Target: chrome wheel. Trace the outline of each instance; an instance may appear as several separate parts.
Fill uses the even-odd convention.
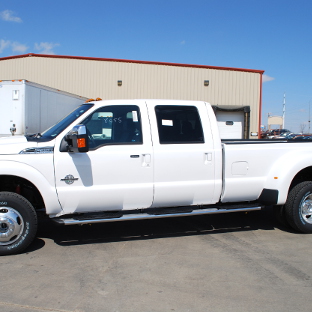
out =
[[[310,224],[312,224],[312,194],[307,194],[303,199],[301,202],[300,207],[300,211],[302,219],[306,222]]]
[[[305,181],[299,183],[292,188],[289,193],[287,200],[285,204],[285,214],[287,221],[292,228],[297,231],[304,233],[312,233],[312,181]]]
[[[8,207],[0,207],[0,246],[3,246],[8,245],[13,243],[19,239],[23,232],[24,226],[24,222],[22,217],[19,212],[12,208]]]

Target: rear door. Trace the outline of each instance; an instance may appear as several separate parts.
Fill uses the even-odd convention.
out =
[[[151,122],[153,136],[154,154],[154,198],[153,207],[193,205],[210,204],[216,202],[215,175],[215,164],[217,155],[221,159],[221,150],[216,154],[214,143],[210,127],[209,117],[205,103],[177,101],[172,102],[160,101],[149,101],[148,106]]]

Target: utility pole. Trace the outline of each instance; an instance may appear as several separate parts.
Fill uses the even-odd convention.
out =
[[[283,110],[283,124],[282,128],[285,129],[285,119],[286,105],[286,96],[284,92]]]

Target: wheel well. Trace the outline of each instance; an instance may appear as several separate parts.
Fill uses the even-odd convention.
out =
[[[15,176],[7,175],[1,175],[0,178],[0,192],[6,191],[16,193],[21,195],[27,199],[33,206],[36,210],[41,210],[45,208],[43,199],[40,193],[34,184],[33,184],[29,181],[23,178]]]
[[[290,190],[294,187],[299,183],[306,181],[312,181],[312,167],[308,167],[304,169],[297,173],[295,177],[294,177],[290,186]]]

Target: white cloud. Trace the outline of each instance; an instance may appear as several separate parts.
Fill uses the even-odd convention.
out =
[[[263,74],[263,80],[261,81],[266,82],[271,81],[275,79],[276,78],[271,77],[267,75]]]
[[[27,51],[28,48],[29,47],[24,44],[18,43],[19,42],[14,42],[11,44],[12,50],[13,52],[24,53]]]
[[[56,43],[43,42],[39,43],[35,43],[35,49],[41,52],[38,53],[45,54],[51,54],[51,55],[55,54],[53,50],[56,47],[60,45],[61,44]]]
[[[179,43],[182,45],[186,44],[186,41],[184,40]]]
[[[1,12],[0,13],[0,18],[5,21],[21,23],[22,21],[22,19],[16,16],[14,16],[14,12],[9,10],[5,10]]]
[[[27,50],[28,48],[29,47],[24,44],[17,42],[13,42],[9,40],[0,39],[0,53],[1,53],[6,49],[10,49],[13,51],[11,52],[25,53]]]
[[[8,41],[1,39],[0,42],[0,53],[2,53],[4,49],[8,48],[10,46],[11,42],[9,41]]]
[[[0,54],[6,49],[10,49],[14,54],[19,53],[24,54],[22,53],[26,53],[29,48],[27,45],[19,42],[15,41],[14,42],[9,40],[0,39]],[[44,54],[48,54],[52,55],[55,54],[53,50],[53,49],[61,44],[58,43],[40,42],[42,43],[35,43],[34,48],[35,50],[40,51],[37,53]]]

